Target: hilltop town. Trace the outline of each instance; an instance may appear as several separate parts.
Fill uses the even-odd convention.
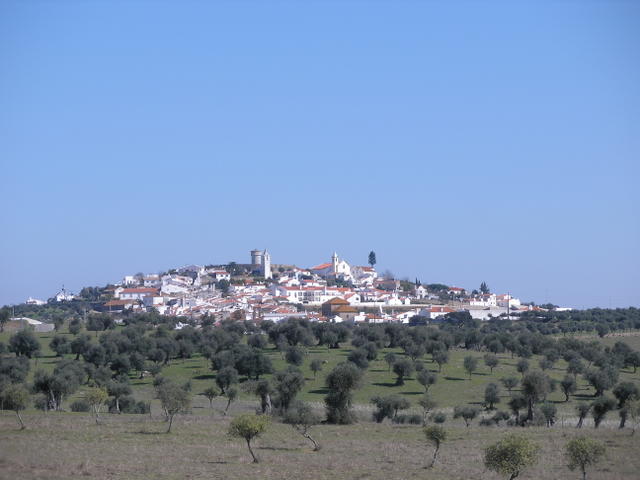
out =
[[[370,252],[368,265],[354,265],[334,253],[328,262],[307,268],[272,263],[269,251],[256,249],[250,252],[250,262],[245,264],[232,262],[222,265],[190,265],[157,274],[144,274],[126,275],[120,282],[104,287],[85,287],[77,296],[62,288],[49,302],[65,302],[77,299],[91,301],[94,310],[116,314],[139,312],[156,312],[161,315],[186,317],[197,321],[205,316],[219,320],[229,319],[255,321],[269,320],[277,322],[294,317],[324,322],[383,323],[387,322],[410,323],[433,321],[455,312],[466,311],[475,319],[484,320],[499,317],[516,318],[522,311],[545,310],[538,306],[523,303],[517,298],[507,293],[500,294],[492,293],[484,282],[475,290],[435,283],[424,285],[418,281],[397,280],[389,272],[380,275],[375,268],[376,260],[375,252]],[[30,297],[25,303],[34,305],[46,303]]]

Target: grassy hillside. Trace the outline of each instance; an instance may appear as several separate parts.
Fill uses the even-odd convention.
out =
[[[483,359],[484,353],[452,348],[449,361],[438,375],[437,383],[429,390],[442,409],[468,403],[481,403],[485,386],[491,382],[499,383],[505,403],[510,396],[500,383],[500,379],[507,376],[521,377],[514,367],[518,359],[506,354],[498,354],[500,363],[491,374]],[[405,381],[403,386],[395,386],[396,377],[389,369],[383,358],[388,351],[401,356],[401,350],[384,349],[379,352],[378,359],[371,362],[363,378],[362,387],[354,392],[355,403],[368,404],[373,395],[401,394],[415,404],[425,389],[415,380],[415,373]],[[352,347],[346,346],[341,349],[328,349],[324,347],[310,347],[301,368],[306,378],[306,383],[299,397],[306,401],[321,403],[325,395],[324,376],[339,362],[345,361]],[[162,370],[162,374],[179,382],[192,381],[196,405],[208,403],[206,399],[198,395],[215,382],[215,376],[206,359],[196,353],[191,359],[173,360]],[[578,375],[579,388],[568,403],[564,403],[564,395],[559,389],[549,396],[549,400],[557,403],[561,412],[572,413],[575,402],[584,399],[589,400],[595,391]],[[30,376],[36,368],[53,369],[58,359],[48,347],[54,333],[37,334],[43,349],[40,359],[32,361]],[[130,377],[134,395],[139,399],[155,402],[151,376],[140,379],[132,373]],[[620,339],[634,348],[640,349],[640,334],[619,337],[592,338],[611,345]],[[469,355],[478,357],[479,368],[470,378],[463,367],[463,358]],[[286,364],[280,352],[271,347],[264,351],[272,360],[276,370],[285,368]],[[566,373],[566,363],[560,359],[548,374],[559,381]],[[632,381],[640,384],[640,370],[635,375],[630,368],[621,370],[620,381]],[[315,379],[309,367],[311,361],[316,358],[327,362]],[[427,354],[422,360],[428,369],[437,372],[438,367]],[[541,357],[533,356],[529,361],[531,369],[536,369]],[[5,332],[0,337],[0,341],[7,342],[9,334]],[[82,390],[68,400],[80,397]],[[240,398],[251,399],[243,393]],[[74,358],[73,354],[66,358]]]

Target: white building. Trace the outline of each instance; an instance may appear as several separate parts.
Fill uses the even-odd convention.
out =
[[[66,290],[63,285],[61,292],[60,290],[54,297],[57,302],[68,301],[72,301],[75,297],[76,296]]]
[[[54,324],[45,323],[37,320],[25,317],[14,317],[9,320],[20,324],[21,328],[32,328],[36,332],[49,332],[53,331],[55,327]]]
[[[472,307],[497,307],[497,298],[495,294],[480,294],[475,296],[470,299],[469,304]]]
[[[512,297],[510,294],[503,294],[496,297],[498,307],[508,308],[507,307],[511,308],[518,308],[521,304],[520,299]]]
[[[159,287],[161,284],[161,280],[159,275],[157,274],[149,274],[151,275],[146,275],[143,279],[143,283],[144,287],[151,288]]]
[[[154,288],[139,287],[141,288],[126,288],[116,292],[116,298],[123,300],[137,300],[142,301],[145,297],[150,296],[154,296],[158,294],[158,290]]]
[[[230,273],[224,270],[212,270],[214,271],[209,271],[208,273],[211,277],[217,281],[225,280],[230,281],[231,277]]]
[[[323,278],[333,277],[340,278],[344,280],[352,280],[353,276],[352,277],[351,267],[348,262],[341,260],[336,252],[334,252],[331,258],[331,262],[321,264],[311,268],[311,272]]]
[[[419,315],[426,317],[433,320],[438,318],[442,317],[448,313],[452,313],[456,311],[452,308],[445,306],[431,306],[420,310]]]
[[[353,279],[354,283],[358,285],[373,285],[374,282],[378,275],[376,271],[373,267],[367,266],[355,266],[351,268],[351,272]]]
[[[25,304],[32,305],[44,305],[46,302],[42,300],[37,299],[30,297],[25,301]]]

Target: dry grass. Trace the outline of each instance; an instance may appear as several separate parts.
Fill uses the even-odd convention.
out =
[[[439,462],[432,471],[424,468],[432,451],[422,436],[421,428],[414,426],[397,426],[364,422],[351,426],[316,426],[312,432],[323,448],[320,452],[312,452],[309,443],[287,426],[275,423],[264,436],[256,441],[257,452],[263,462],[257,465],[252,464],[244,443],[227,437],[226,430],[230,417],[198,415],[181,416],[174,424],[175,431],[168,435],[163,433],[167,425],[158,417],[119,415],[106,415],[104,425],[97,426],[87,414],[56,413],[47,415],[36,413],[26,415],[27,430],[19,432],[14,416],[5,411],[0,417],[0,479],[60,479],[83,478],[106,479],[238,479],[253,478],[338,479],[437,479],[501,478],[483,469],[482,448],[513,429],[472,427],[467,429],[456,424],[445,424],[451,436],[443,445]],[[631,437],[628,430],[602,429],[601,430],[567,428],[534,428],[518,431],[531,436],[542,448],[542,456],[536,467],[521,476],[526,479],[555,479],[580,478],[566,468],[561,454],[563,446],[571,437],[579,433],[593,435],[608,445],[607,458],[590,473],[590,479],[636,479],[640,470],[640,435]]]

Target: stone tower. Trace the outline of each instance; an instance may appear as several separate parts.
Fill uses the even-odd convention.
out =
[[[334,252],[332,256],[332,263],[333,273],[336,274],[337,274],[339,258],[336,252]]]
[[[271,263],[271,258],[269,252],[265,249],[263,254],[262,257],[262,272],[265,279],[269,279],[272,278]]]

